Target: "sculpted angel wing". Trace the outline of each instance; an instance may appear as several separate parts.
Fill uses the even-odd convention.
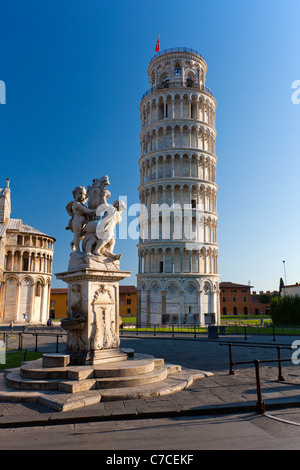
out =
[[[72,218],[73,216],[72,206],[74,201],[72,201],[68,203],[66,207],[66,209],[68,213]]]

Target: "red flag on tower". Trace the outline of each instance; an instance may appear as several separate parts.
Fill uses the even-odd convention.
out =
[[[159,52],[160,50],[160,36],[158,36],[158,40],[156,44],[155,51],[155,52]]]

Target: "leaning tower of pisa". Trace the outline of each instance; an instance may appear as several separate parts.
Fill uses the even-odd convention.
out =
[[[138,247],[139,262],[137,279],[138,299],[137,321],[139,325],[173,323],[206,325],[219,323],[219,291],[217,225],[218,216],[216,206],[217,197],[216,170],[217,158],[215,152],[216,133],[215,126],[216,101],[212,93],[205,85],[207,66],[202,56],[194,50],[183,48],[167,49],[155,55],[149,64],[148,73],[151,89],[143,95],[140,105],[141,127],[140,137],[141,155],[139,160],[140,174],[139,196],[140,202],[140,237]]]

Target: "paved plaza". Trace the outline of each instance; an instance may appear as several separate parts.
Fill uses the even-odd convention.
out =
[[[155,337],[149,334],[143,336],[127,333],[121,336],[121,346],[133,349],[137,352],[149,353],[188,368],[192,367],[212,372],[212,376],[197,380],[187,389],[171,395],[141,399],[104,402],[67,412],[56,412],[40,404],[32,402],[0,402],[0,450],[49,450],[53,449],[80,450],[104,450],[106,454],[99,454],[99,458],[105,459],[114,455],[119,456],[132,450],[134,456],[140,457],[137,451],[143,451],[142,459],[151,459],[154,450],[191,454],[195,465],[200,457],[196,450],[242,449],[300,449],[300,369],[289,360],[282,363],[282,375],[285,380],[278,381],[278,366],[276,362],[262,363],[260,367],[262,397],[267,411],[263,414],[256,412],[257,397],[254,364],[234,365],[235,375],[229,375],[229,363],[228,346],[219,344],[232,342],[233,361],[274,360],[277,356],[277,345],[290,346],[297,337],[277,337],[275,341],[269,336],[249,336],[246,340],[241,336],[221,336],[215,340],[209,340],[204,334],[199,337]],[[38,337],[38,349],[43,352],[55,352],[57,348],[57,339],[55,331],[53,336]],[[24,348],[34,350],[36,346],[36,337],[29,333],[24,340]],[[15,331],[8,341],[17,348],[19,340]],[[281,358],[291,359],[292,350],[282,349]],[[64,338],[60,336],[58,345],[59,353],[65,350]],[[144,454],[147,449],[151,454]]]
[[[256,376],[253,363],[234,366],[235,375],[229,375],[229,357],[227,344],[220,345],[220,343],[232,343],[232,361],[277,360],[277,346],[282,345],[281,359],[290,359],[292,351],[283,347],[291,345],[296,338],[292,337],[278,337],[274,342],[271,336],[252,336],[247,338],[223,336],[211,341],[205,335],[198,338],[175,337],[177,338],[129,335],[128,333],[121,336],[121,346],[163,358],[169,363],[175,363],[187,368],[198,369],[214,373],[212,376],[196,380],[189,388],[171,395],[141,399],[104,402],[79,409],[61,413],[36,403],[16,403],[0,402],[0,427],[46,426],[58,424],[144,419],[225,414],[251,412],[255,411],[257,402]],[[278,381],[278,362],[261,363],[260,370],[262,397],[267,410],[299,406],[300,402],[300,368],[290,361],[282,362],[282,372],[283,380]],[[39,350],[55,352],[56,346],[56,334],[52,338],[48,336],[39,340]],[[64,341],[60,338],[59,347],[61,353],[64,349]],[[31,349],[35,349],[35,337],[31,335]],[[26,340],[29,349],[29,334]]]

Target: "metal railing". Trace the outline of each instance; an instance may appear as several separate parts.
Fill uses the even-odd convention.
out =
[[[155,54],[152,58],[150,62],[155,59],[159,57],[168,53],[184,52],[191,53],[199,57],[204,60],[203,56],[198,52],[197,51],[190,48],[180,47],[176,47],[178,48],[169,48]]]
[[[174,337],[181,334],[190,335],[197,337],[197,335],[204,335],[208,334],[209,328],[212,326],[218,329],[220,335],[221,333],[222,327],[214,325],[208,324],[204,326],[200,326],[199,324],[191,323],[189,324],[177,323],[175,324],[146,324],[138,326],[134,324],[122,324],[120,328],[120,335],[123,335],[124,332],[128,333],[135,333],[136,336],[140,334],[153,334],[153,336],[159,336],[159,334],[165,334],[170,335]]]
[[[61,339],[67,335],[66,333],[48,332],[50,333],[16,332],[0,332],[0,334],[2,337],[3,344],[5,345],[6,350],[11,349],[22,351],[24,350],[24,337],[29,336],[34,337],[34,351],[37,352],[38,350],[38,338],[42,336],[47,337],[56,338],[56,345],[55,352],[58,353],[59,351],[59,339]],[[18,347],[12,348],[10,338],[17,338]]]
[[[281,358],[281,349],[293,350],[290,346],[278,346],[264,344],[260,344],[252,343],[254,344],[234,343],[228,343],[222,342],[218,344],[223,347],[224,345],[228,346],[229,354],[229,375],[234,375],[233,367],[236,365],[241,365],[254,364],[255,369],[256,389],[257,394],[256,411],[262,415],[265,411],[266,407],[262,397],[262,391],[260,373],[260,364],[265,363],[278,363],[278,381],[281,382],[285,380],[282,373],[282,368],[281,363],[284,362],[291,361],[291,358],[285,359]],[[232,346],[245,347],[265,348],[270,349],[277,349],[277,359],[273,359],[245,361],[233,361],[232,356]]]
[[[203,91],[214,97],[213,93],[210,88],[207,87],[198,83],[188,82],[178,81],[180,82],[165,82],[162,84],[154,86],[149,90],[144,93],[142,97],[142,100],[146,97],[155,92],[161,90],[165,90],[183,88],[190,88],[198,90]]]

